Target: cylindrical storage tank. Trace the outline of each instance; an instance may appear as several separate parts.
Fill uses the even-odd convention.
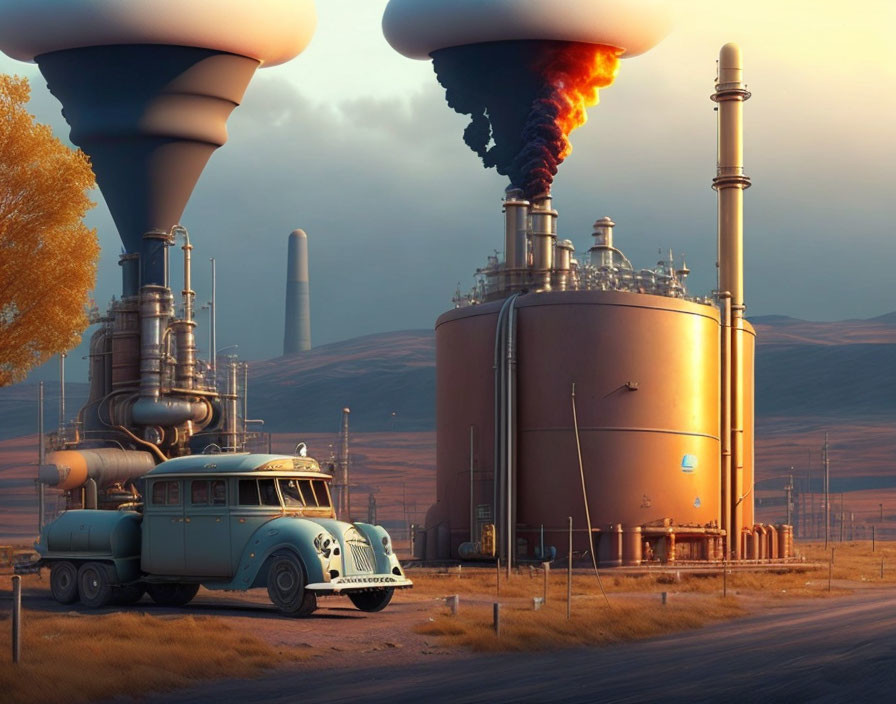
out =
[[[746,540],[746,549],[744,552],[746,559],[756,560],[760,559],[760,550],[759,546],[760,542],[760,534],[757,526],[754,530],[744,529],[744,533]]]
[[[768,559],[773,560],[778,559],[778,531],[772,525],[766,527],[768,542],[767,552],[766,555]]]
[[[756,536],[757,544],[757,548],[756,559],[764,560],[768,558],[767,548],[768,544],[767,537],[768,533],[764,525],[758,524],[754,528],[754,535]]]
[[[706,525],[720,520],[719,447],[719,315],[715,308],[678,299],[617,291],[571,291],[521,295],[516,300],[516,432],[512,443],[516,460],[516,527],[520,533],[533,532],[544,524],[546,545],[566,546],[567,515],[580,527],[586,525],[570,393],[575,382],[578,426],[592,528],[610,525],[641,526],[672,518],[676,524]],[[495,331],[501,300],[486,304],[456,309],[442,315],[436,323],[437,377],[437,498],[426,527],[445,521],[450,524],[452,558],[459,543],[469,539],[470,520],[469,437],[471,424],[480,440],[473,463],[480,469],[475,478],[473,506],[494,513]],[[574,550],[588,550],[586,532],[576,533]],[[446,558],[450,555],[427,555],[427,559]]]
[[[625,527],[624,536],[624,551],[623,556],[625,565],[634,566],[639,566],[642,561],[642,528],[639,526]]]
[[[42,554],[48,552],[100,552],[108,554],[114,558],[126,558],[140,555],[141,524],[141,516],[135,512],[115,511],[71,510],[63,513],[45,528],[38,551]]]

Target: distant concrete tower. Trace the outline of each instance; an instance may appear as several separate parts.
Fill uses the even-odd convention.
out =
[[[285,314],[285,327],[283,355],[291,355],[310,350],[311,346],[309,278],[307,236],[303,230],[297,229],[290,234],[288,247],[287,280]]]

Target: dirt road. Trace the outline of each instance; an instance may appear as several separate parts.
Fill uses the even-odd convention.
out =
[[[482,656],[427,649],[425,642],[388,641],[389,622],[374,620],[374,616],[401,621],[412,611],[427,609],[425,602],[402,601],[380,615],[366,616],[338,608],[323,609],[321,617],[301,622],[285,632],[307,639],[310,647],[319,647],[319,632],[339,623],[339,633],[357,632],[352,642],[298,670],[276,670],[257,680],[233,680],[141,700],[149,704],[264,701],[268,703],[417,702],[432,704],[447,702],[795,702],[891,701],[896,689],[896,593],[892,590],[867,589],[845,598],[784,604],[760,615],[656,639],[587,650]],[[256,629],[283,628],[281,619],[268,619],[260,606],[258,613],[233,617],[252,619]],[[198,609],[219,612],[229,606],[206,601]],[[342,642],[330,632],[328,642]]]

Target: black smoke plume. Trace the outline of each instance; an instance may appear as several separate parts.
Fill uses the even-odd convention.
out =
[[[492,167],[505,176],[530,199],[549,190],[566,144],[565,136],[557,123],[559,107],[556,88],[546,76],[545,67],[551,65],[555,57],[562,55],[573,43],[555,41],[529,40],[483,43],[442,49],[431,54],[439,83],[445,88],[448,105],[458,113],[469,115],[472,119],[464,132],[465,143],[479,155],[486,167]]]

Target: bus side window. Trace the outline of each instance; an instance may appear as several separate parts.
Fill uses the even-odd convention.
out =
[[[207,480],[193,480],[191,483],[191,503],[203,505],[208,504],[209,484]]]
[[[247,506],[260,506],[260,501],[257,483],[255,479],[241,479],[238,484],[239,504]]]
[[[226,505],[227,501],[226,494],[226,484],[224,480],[213,480],[211,483],[211,505]]]
[[[167,505],[178,505],[181,503],[180,494],[180,481],[170,481],[165,483],[168,485],[167,498]]]
[[[266,506],[280,506],[280,502],[275,485],[275,479],[263,479],[258,481],[262,504]]]
[[[154,481],[152,489],[152,503],[158,505],[164,505],[166,502],[166,486],[167,482],[161,481]]]

